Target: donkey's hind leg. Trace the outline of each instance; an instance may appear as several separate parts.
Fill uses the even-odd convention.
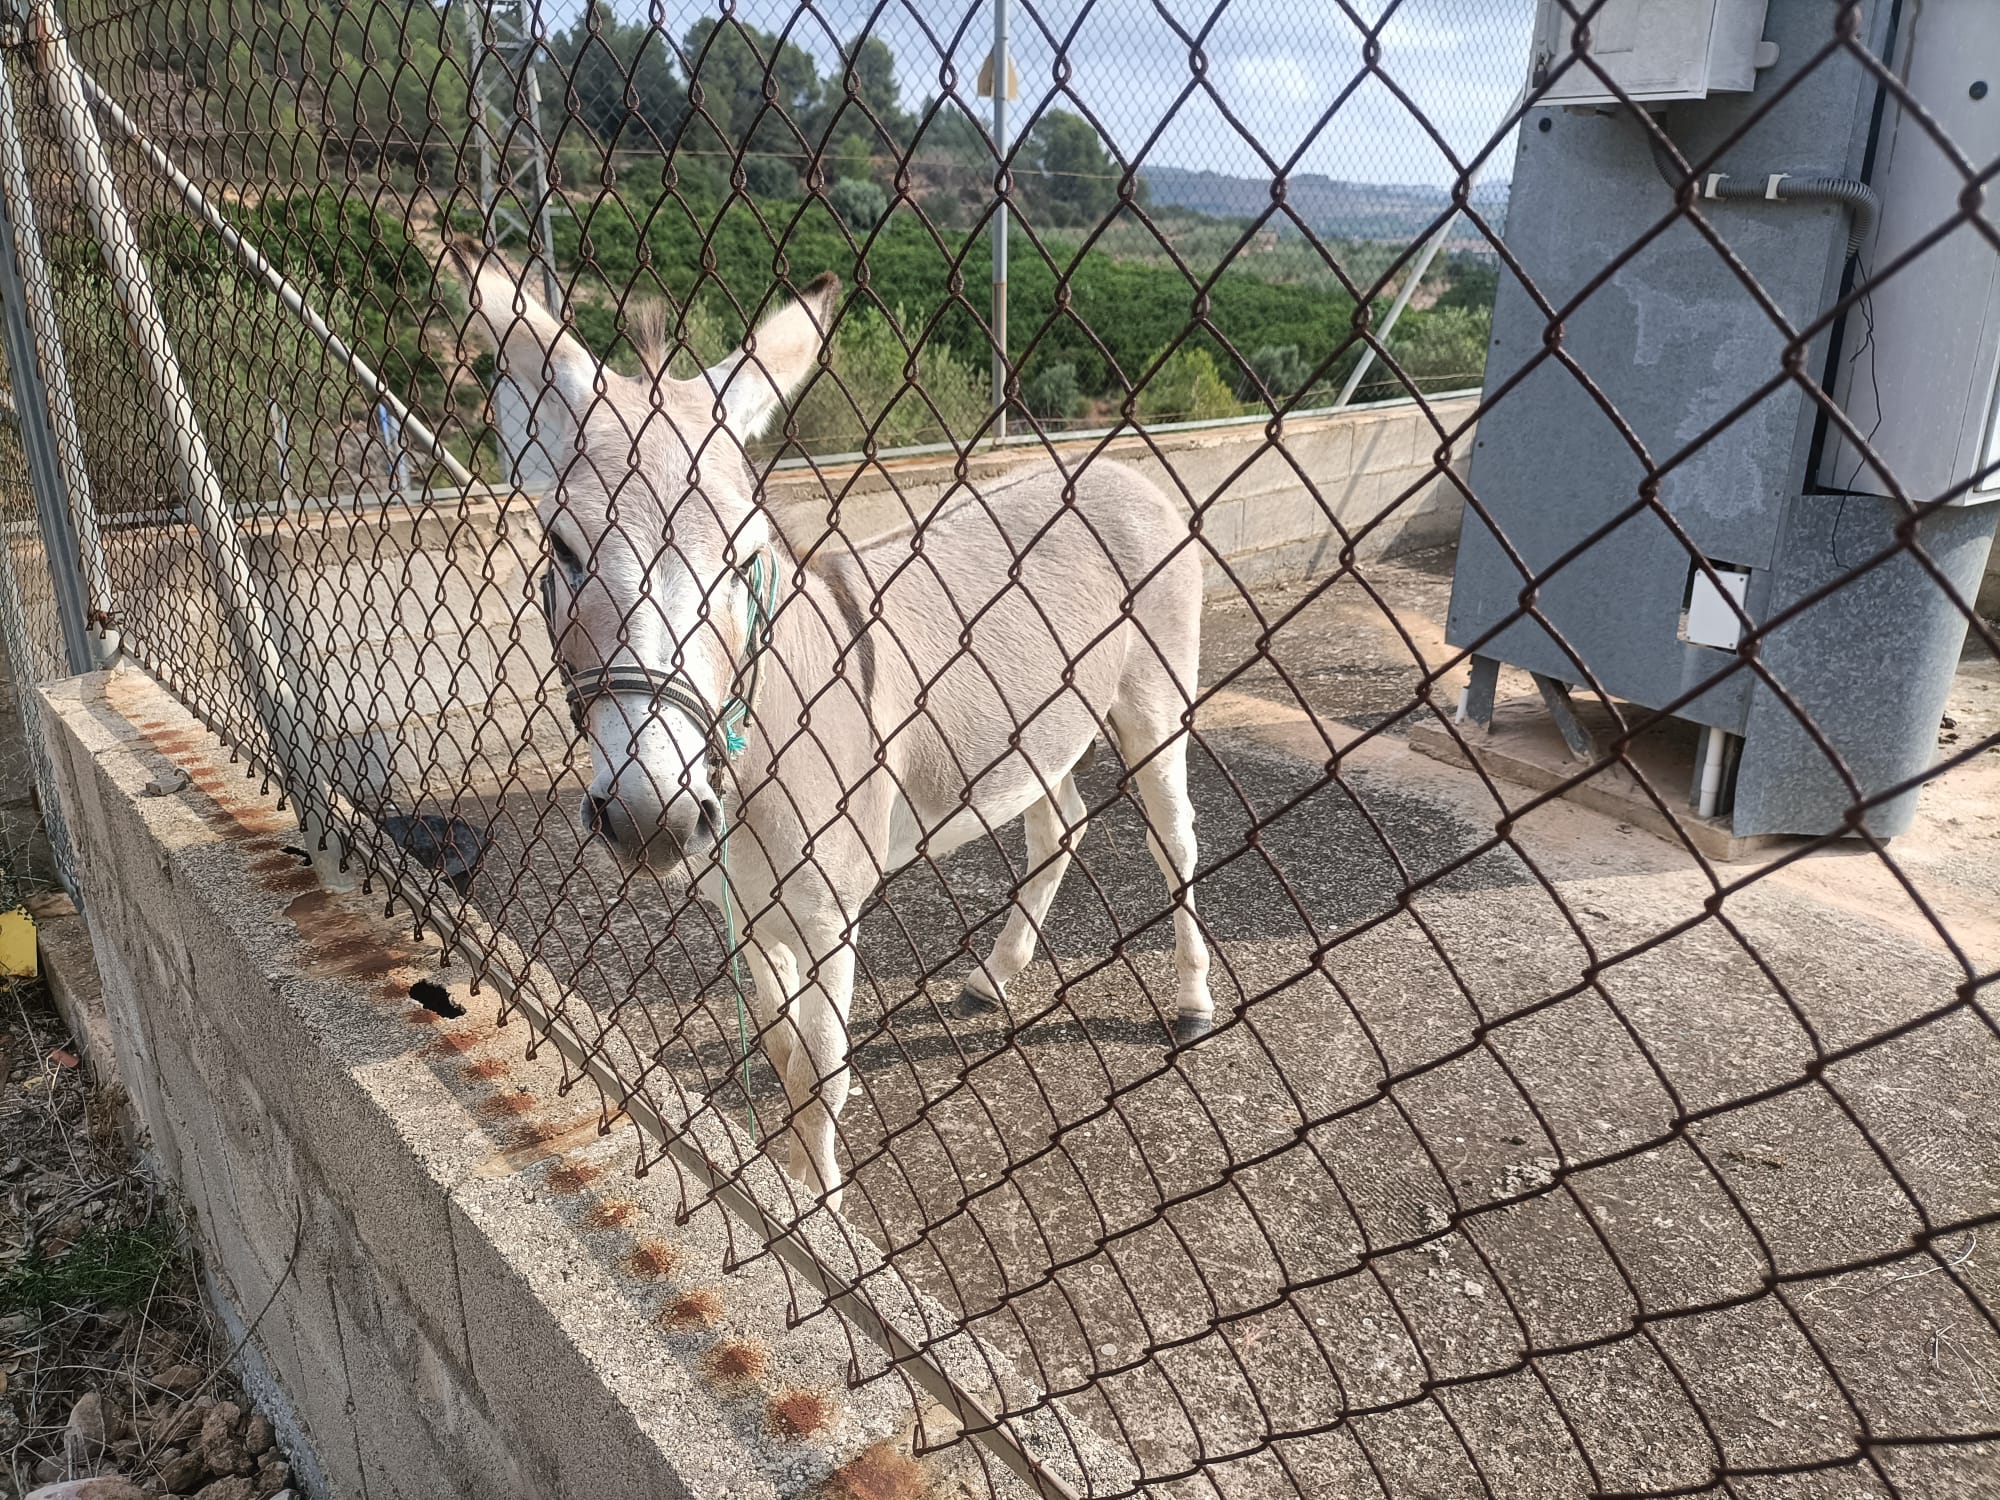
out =
[[[1149,846],[1169,886],[1173,903],[1176,944],[1177,1004],[1172,1030],[1175,1042],[1185,1046],[1205,1036],[1213,1027],[1213,1003],[1208,986],[1209,952],[1197,918],[1191,885],[1197,866],[1197,849],[1186,765],[1189,736],[1178,723],[1178,708],[1171,720],[1121,706],[1110,715],[1120,751],[1131,771],[1147,819]]]
[[[1031,962],[1043,925],[1076,846],[1080,843],[1087,825],[1087,809],[1071,774],[1066,772],[1051,794],[1032,805],[1024,814],[1028,877],[1019,888],[1001,936],[984,964],[969,974],[955,1005],[957,1015],[969,1017],[998,1011],[1007,983]]]

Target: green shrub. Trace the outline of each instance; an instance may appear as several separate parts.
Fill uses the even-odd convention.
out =
[[[871,231],[887,213],[888,196],[880,186],[865,178],[847,178],[833,184],[827,193],[827,202],[833,212],[853,235],[859,237]]]
[[[1045,421],[1068,421],[1081,415],[1085,404],[1079,385],[1075,365],[1069,361],[1043,365],[1022,384],[1023,403],[1032,414]]]
[[[988,411],[985,382],[979,370],[946,348],[928,347],[913,355],[897,330],[908,325],[900,310],[894,319],[866,308],[848,314],[836,329],[831,372],[816,376],[805,390],[796,415],[798,447],[813,453],[882,449],[948,441],[964,443],[974,439]]]
[[[1476,387],[1481,381],[1492,318],[1489,310],[1443,306],[1407,312],[1390,335],[1389,350],[1418,392],[1427,393]],[[1372,369],[1360,392],[1365,399],[1385,399],[1410,393],[1387,367],[1379,363]]]
[[[1218,419],[1243,414],[1214,359],[1206,349],[1184,346],[1171,355],[1139,392],[1138,413],[1142,420],[1156,423]]]
[[[1240,376],[1236,387],[1238,395],[1247,403],[1262,404],[1267,400],[1282,404],[1304,389],[1312,374],[1312,366],[1304,359],[1296,345],[1259,347],[1249,358],[1250,369]]]

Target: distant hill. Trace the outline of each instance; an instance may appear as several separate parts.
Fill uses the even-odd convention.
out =
[[[1406,240],[1423,231],[1451,202],[1447,189],[1424,185],[1386,185],[1343,181],[1316,174],[1296,174],[1286,181],[1286,203],[1317,234],[1343,238]],[[1169,167],[1145,167],[1141,173],[1155,204],[1180,207],[1220,218],[1252,218],[1264,212],[1271,204],[1270,181]],[[1503,218],[1510,184],[1482,182],[1473,192],[1473,205],[1484,215]],[[1297,232],[1288,222],[1280,222],[1284,231]]]

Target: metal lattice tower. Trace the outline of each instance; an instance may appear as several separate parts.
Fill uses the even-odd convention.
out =
[[[535,62],[543,46],[541,8],[521,0],[465,0],[464,15],[471,56],[469,101],[478,153],[482,235],[489,246],[512,242],[525,243],[530,270],[538,267],[546,305],[560,317],[566,304],[553,253],[554,194],[551,186],[550,147],[543,130],[541,88]],[[537,435],[536,421],[548,418],[533,411],[512,383],[503,379],[495,389],[494,408],[509,482],[517,488],[538,488],[553,478],[552,443]]]

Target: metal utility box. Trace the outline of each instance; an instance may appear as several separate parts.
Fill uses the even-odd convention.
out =
[[[1749,90],[1663,104],[1653,116],[1686,159],[1750,184],[1778,175],[1867,182],[1881,201],[1879,218],[1850,264],[1850,210],[1834,203],[1701,199],[1698,211],[1785,325],[1811,332],[1800,371],[1835,398],[1884,460],[1881,470],[1861,458],[1801,381],[1784,378],[1788,337],[1722,252],[1685,216],[1674,218],[1674,196],[1630,107],[1534,109],[1521,130],[1508,219],[1507,245],[1543,300],[1561,310],[1559,358],[1546,357],[1552,320],[1522,283],[1503,272],[1474,452],[1447,638],[1475,653],[1474,717],[1499,661],[1539,674],[1547,696],[1572,683],[1706,726],[1732,772],[1734,834],[1837,832],[1861,792],[1872,832],[1900,833],[1914,816],[1915,792],[1889,793],[1928,768],[1967,622],[1960,606],[1899,539],[1904,503],[1954,500],[1916,527],[1916,543],[1961,601],[1975,598],[1993,534],[2000,483],[1976,477],[2000,456],[1995,387],[2000,373],[2000,253],[1975,226],[1938,231],[1961,213],[1967,178],[1917,116],[1847,51],[1826,52],[1836,11],[1822,0],[1768,0],[1761,40],[1774,60]],[[1991,0],[1923,0],[1865,0],[1859,35],[1979,172],[2000,156],[2000,7]],[[1699,553],[1754,624],[1771,621],[1749,670],[1734,643],[1735,612],[1694,562]],[[1894,268],[1844,317],[1827,317],[1850,285]]]
[[[1701,99],[1714,92],[1751,90],[1757,68],[1775,60],[1762,41],[1768,0],[1607,0],[1590,17],[1587,57],[1630,98],[1643,101]],[[1539,0],[1534,42],[1537,81],[1545,81],[1557,62],[1572,56],[1577,21],[1557,0]],[[1550,104],[1617,103],[1619,97],[1591,67],[1573,66],[1549,82],[1543,98]],[[1588,12],[1588,7],[1571,0],[1572,9]]]

